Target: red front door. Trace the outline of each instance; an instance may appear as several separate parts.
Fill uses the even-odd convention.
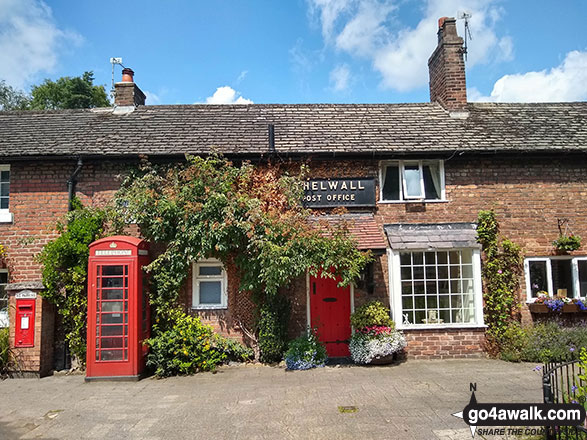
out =
[[[351,312],[350,299],[350,287],[340,288],[337,285],[341,278],[334,279],[317,277],[310,277],[310,302],[311,326],[318,331],[319,340],[325,344],[329,357],[344,357],[350,355],[348,345],[351,334],[350,316]]]

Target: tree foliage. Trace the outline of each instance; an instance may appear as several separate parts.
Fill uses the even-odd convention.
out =
[[[55,81],[47,79],[41,84],[32,87],[32,99],[30,103],[30,109],[34,110],[67,109],[79,109],[84,108],[107,107],[110,105],[104,86],[93,84],[94,79],[93,72],[86,72],[80,77],[62,77]]]
[[[341,276],[343,285],[347,285],[357,278],[361,270],[370,259],[370,254],[358,251],[344,224],[334,227],[321,225],[328,233],[322,233],[308,221],[310,212],[301,206],[303,168],[300,174],[290,175],[280,165],[253,166],[247,163],[237,167],[221,156],[212,156],[207,158],[189,157],[184,165],[156,166],[146,162],[126,179],[115,198],[115,208],[121,215],[119,220],[138,224],[143,235],[150,241],[164,243],[164,251],[147,266],[155,286],[151,301],[159,319],[164,320],[166,311],[173,307],[192,263],[205,258],[218,258],[226,265],[233,261],[240,276],[240,291],[251,291],[257,304],[261,305],[278,295],[279,288],[286,285],[309,270],[312,275]],[[320,271],[321,267],[333,267],[334,272]]]
[[[6,111],[15,110],[24,110],[28,109],[30,102],[30,97],[24,93],[8,85],[5,81],[1,80],[0,83],[0,110]]]
[[[56,229],[60,235],[44,247],[39,257],[39,261],[43,264],[42,277],[45,289],[41,295],[55,305],[57,310],[61,316],[66,338],[72,354],[82,366],[85,362],[87,311],[87,294],[86,287],[89,251],[89,245],[103,234],[107,217],[104,210],[89,208],[84,208],[79,201],[74,200],[74,210],[67,214],[66,223],[58,222]]]
[[[479,211],[477,234],[485,257],[482,271],[484,282],[484,298],[485,322],[488,326],[487,332],[489,349],[494,352],[499,350],[499,344],[510,324],[517,321],[520,309],[518,300],[519,280],[521,269],[520,247],[510,240],[499,238],[499,225],[493,210]]]

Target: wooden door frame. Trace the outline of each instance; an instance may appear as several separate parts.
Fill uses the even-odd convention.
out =
[[[306,304],[307,324],[307,328],[311,328],[311,307],[310,300],[311,302],[310,293],[310,276],[309,271],[306,271]],[[350,307],[351,315],[354,311],[354,286],[351,282],[349,292],[350,290]],[[351,326],[351,336],[353,331],[352,324]],[[350,315],[349,318],[350,321]]]

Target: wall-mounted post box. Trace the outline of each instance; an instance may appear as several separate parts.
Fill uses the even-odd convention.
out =
[[[35,307],[36,299],[24,299],[16,298],[15,343],[15,347],[33,347],[34,345],[35,311]]]
[[[134,237],[114,236],[99,240],[91,244],[88,271],[88,313],[87,336],[87,360],[86,381],[100,379],[138,379],[145,367],[147,348],[142,342],[150,336],[150,313],[148,299],[148,287],[142,268],[149,263],[147,242]]]

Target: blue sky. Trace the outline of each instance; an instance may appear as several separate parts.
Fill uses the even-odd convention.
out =
[[[189,104],[197,102],[229,103],[390,102],[427,102],[429,98],[427,80],[427,59],[436,44],[437,19],[441,16],[454,16],[463,10],[471,13],[470,25],[473,39],[469,43],[467,78],[470,100],[497,101],[564,101],[587,100],[587,0],[548,1],[494,0],[368,0],[132,1],[74,1],[0,0],[0,79],[25,90],[46,78],[81,75],[85,70],[93,70],[97,82],[110,88],[111,74],[110,57],[122,57],[125,65],[135,70],[135,81],[148,95],[148,104]],[[120,67],[116,67],[115,78],[120,79]]]

